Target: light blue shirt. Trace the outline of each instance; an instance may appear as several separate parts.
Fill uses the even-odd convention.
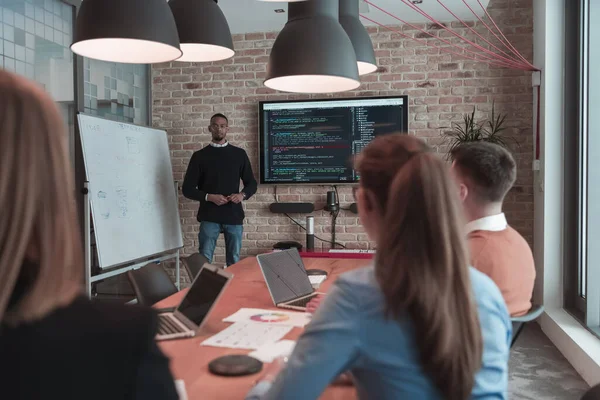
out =
[[[359,399],[403,399],[436,400],[441,398],[432,382],[422,369],[411,323],[407,320],[401,321],[386,318],[384,312],[384,300],[372,266],[344,274],[337,280],[298,342],[286,366],[273,383],[261,382],[250,391],[246,400],[303,400],[318,398],[332,380],[345,371],[352,371]],[[484,345],[481,369],[476,375],[471,399],[507,399],[508,361],[512,329],[509,315],[500,291],[490,278],[470,267],[470,276],[477,304]]]

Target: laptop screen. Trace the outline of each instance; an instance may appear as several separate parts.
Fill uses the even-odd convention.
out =
[[[288,250],[259,255],[258,258],[259,264],[263,272],[267,285],[276,304],[278,304],[304,296],[313,293],[313,289],[300,256],[297,249],[293,248]]]
[[[209,312],[214,303],[227,283],[227,277],[220,275],[206,268],[202,268],[177,310],[194,323],[199,326],[203,321]]]

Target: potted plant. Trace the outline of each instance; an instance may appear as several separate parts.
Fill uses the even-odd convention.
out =
[[[506,120],[507,114],[500,114],[496,115],[495,107],[493,103],[491,117],[488,121],[475,122],[475,106],[470,114],[464,114],[462,122],[452,122],[451,126],[451,130],[443,133],[449,147],[448,152],[448,158],[454,149],[464,143],[482,141],[493,143],[511,150],[506,138],[499,133],[507,129],[504,125]],[[518,147],[518,143],[513,137],[514,142]]]

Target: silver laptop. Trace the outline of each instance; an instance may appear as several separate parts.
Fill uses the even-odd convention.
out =
[[[315,292],[307,274],[302,260],[296,248],[292,249],[258,255],[257,259],[269,291],[274,303],[277,307],[282,308],[306,311],[306,305],[315,297],[323,293]]]
[[[159,328],[156,337],[157,340],[164,340],[191,337],[195,336],[204,322],[206,322],[212,309],[233,277],[233,275],[215,266],[209,264],[205,264],[197,275],[185,296],[177,307],[171,312],[167,312],[159,313]]]

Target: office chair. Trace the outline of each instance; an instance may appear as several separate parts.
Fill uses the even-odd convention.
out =
[[[526,323],[536,320],[544,311],[544,307],[541,305],[534,305],[525,315],[516,317],[511,317],[513,328],[513,334],[510,347],[512,348],[518,337],[521,333]]]
[[[139,304],[147,306],[151,306],[161,300],[177,292],[177,288],[161,265],[152,263],[136,270],[131,270],[127,272],[127,276],[137,298]]]
[[[195,253],[185,257],[181,257],[181,260],[187,272],[191,282],[193,281],[199,272],[203,265],[209,262],[207,258],[203,254],[199,253]]]
[[[580,400],[600,400],[600,384],[598,384],[589,389],[583,396]]]

